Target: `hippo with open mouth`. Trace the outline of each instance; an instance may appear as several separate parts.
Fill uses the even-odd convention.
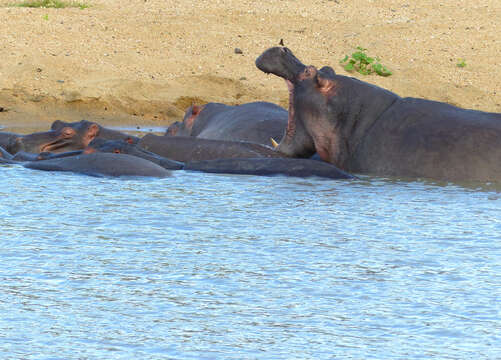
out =
[[[325,66],[320,69],[302,64],[286,47],[275,47],[267,50],[256,59],[256,65],[261,71],[283,77],[288,85],[290,97],[288,124],[277,151],[292,157],[309,157],[316,151],[321,158],[348,172],[371,174],[383,176],[416,177],[455,181],[501,181],[501,114],[462,109],[445,103],[415,98],[402,98],[389,91],[353,78],[336,74],[331,67]]]

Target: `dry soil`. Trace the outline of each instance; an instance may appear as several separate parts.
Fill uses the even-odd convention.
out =
[[[148,128],[161,128],[180,118],[191,103],[220,102],[232,104],[264,100],[287,106],[287,91],[283,80],[263,74],[254,65],[255,58],[268,47],[278,45],[281,39],[304,63],[318,66],[331,65],[339,74],[347,74],[338,62],[358,46],[366,48],[369,55],[378,56],[394,73],[390,77],[351,75],[406,96],[421,97],[446,102],[463,107],[501,113],[501,0],[451,1],[342,0],[272,1],[219,0],[203,1],[139,0],[81,0],[91,6],[85,9],[71,8],[59,9],[14,7],[16,0],[0,0],[0,125],[7,131],[28,132],[47,128],[56,119],[75,121],[86,118],[107,125]],[[457,67],[459,60],[464,59],[466,67]]]

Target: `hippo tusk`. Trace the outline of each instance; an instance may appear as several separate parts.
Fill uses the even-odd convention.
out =
[[[279,144],[272,138],[270,138],[272,144],[274,148],[277,148]]]

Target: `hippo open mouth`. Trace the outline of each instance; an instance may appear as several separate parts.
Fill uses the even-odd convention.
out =
[[[301,82],[312,75],[314,68],[303,64],[299,59],[297,59],[289,49],[284,47],[274,47],[267,50],[256,59],[256,66],[262,71],[268,74],[270,73],[283,78],[285,80],[289,93],[288,121],[284,136],[281,141],[276,147],[276,150],[288,156],[310,157],[315,152],[313,141],[309,135],[304,130],[304,125],[298,123],[296,113],[295,105],[297,89]]]
[[[287,47],[274,47],[267,50],[256,59],[256,66],[262,71],[268,74],[271,73],[277,76],[284,78],[289,92],[289,98],[288,121],[286,131],[286,135],[284,139],[291,138],[295,135],[296,129],[296,125],[294,119],[294,87],[299,75],[303,72],[306,66],[299,61]]]
[[[44,144],[40,146],[40,152],[54,152],[60,149],[70,146],[74,142],[74,138],[76,134],[75,130],[69,127],[65,127],[60,130],[51,130],[54,132],[59,133],[54,141]]]

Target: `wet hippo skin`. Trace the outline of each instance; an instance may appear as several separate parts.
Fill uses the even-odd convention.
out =
[[[153,177],[162,178],[170,176],[170,172],[162,167],[150,161],[130,155],[124,154],[92,153],[60,158],[25,163],[23,166],[32,169],[48,171],[58,171],[79,173],[94,176],[108,176],[112,177],[127,176]]]
[[[146,150],[138,146],[122,140],[107,140],[96,138],[90,143],[84,151],[84,153],[102,152],[109,153],[118,153],[136,156],[155,163],[166,169],[173,170],[179,170],[183,168],[184,164],[178,161],[172,160]]]
[[[251,175],[269,176],[278,175],[301,177],[319,177],[333,179],[350,179],[355,178],[331,164],[321,161],[306,159],[276,158],[244,158],[242,159],[234,158],[232,159],[221,159],[201,161],[189,162],[185,164],[184,170],[195,171],[199,171],[211,173],[217,173]]]

